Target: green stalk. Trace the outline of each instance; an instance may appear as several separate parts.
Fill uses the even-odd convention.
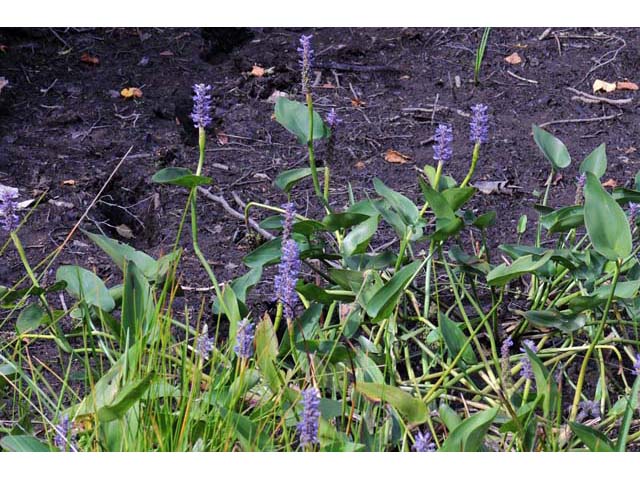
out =
[[[633,384],[630,396],[629,396],[621,426],[616,448],[617,452],[623,452],[625,451],[632,419],[640,388],[640,376],[637,376]]]
[[[460,188],[467,186],[471,179],[475,170],[479,156],[479,152],[481,143],[476,141],[474,148],[470,168],[466,176],[463,181],[460,185]]]
[[[570,416],[570,420],[574,421],[578,412],[578,407],[585,378],[589,360],[604,330],[609,311],[615,291],[620,273],[622,261],[622,259],[618,259],[616,262],[616,268],[612,283],[611,293],[609,295],[605,306],[600,324],[592,342],[591,342],[583,360],[577,383]]]

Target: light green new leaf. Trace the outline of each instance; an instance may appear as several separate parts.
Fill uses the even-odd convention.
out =
[[[616,451],[608,438],[601,432],[591,427],[574,422],[569,422],[569,425],[574,434],[586,445],[591,452],[614,452]]]
[[[47,319],[47,313],[39,304],[31,304],[21,311],[16,322],[16,329],[19,334],[23,334],[36,329]]]
[[[567,149],[563,142],[548,132],[535,125],[532,125],[534,139],[539,148],[552,165],[554,169],[563,169],[569,166],[571,162],[571,158]]]
[[[287,193],[300,181],[311,176],[312,172],[311,168],[305,167],[301,168],[287,170],[279,174],[276,178],[274,182],[277,188]],[[322,167],[317,169],[319,177],[324,174],[324,167]]]
[[[586,228],[590,239],[596,251],[611,260],[615,260],[619,258],[625,258],[631,253],[632,241],[630,228],[627,217],[621,207],[604,189],[594,174],[587,172],[587,177],[584,192],[585,199],[584,214]]]
[[[355,384],[356,391],[375,401],[379,401],[388,403],[397,410],[399,414],[412,424],[422,424],[428,419],[428,410],[426,404],[419,398],[414,397],[410,394],[394,386],[382,384],[363,382],[359,382]]]
[[[9,452],[19,452],[23,453],[32,452],[49,452],[56,451],[33,436],[25,435],[9,435],[0,439],[0,446],[5,450]]]
[[[491,270],[487,276],[487,281],[490,286],[501,286],[518,277],[524,274],[533,272],[548,262],[553,254],[553,251],[549,251],[537,260],[534,260],[532,255],[526,255],[519,258],[510,265],[502,264]]]
[[[425,261],[415,261],[404,267],[395,274],[388,283],[378,290],[368,302],[365,307],[368,315],[375,320],[382,319],[390,315],[395,307],[398,300],[401,295],[420,270],[424,265]]]
[[[163,184],[171,184],[188,188],[191,188],[202,185],[207,185],[212,183],[212,179],[208,177],[193,174],[189,169],[180,167],[168,167],[156,172],[152,177],[152,182]]]
[[[595,149],[584,159],[579,168],[580,173],[585,173],[590,172],[595,175],[598,179],[602,177],[606,171],[607,165],[606,147],[604,142]]]
[[[93,305],[107,312],[112,311],[115,307],[115,303],[103,281],[92,272],[76,265],[60,266],[56,274],[56,281],[65,281],[67,285],[66,289],[69,294],[76,298],[84,300],[89,305]]]
[[[308,143],[309,139],[309,113],[307,105],[283,97],[279,97],[276,103],[275,110],[275,117],[278,122],[297,137],[298,141],[302,144]],[[313,111],[313,140],[330,137],[330,129],[326,126],[318,113]]]
[[[484,437],[496,416],[498,412],[498,406],[490,409],[477,413],[466,419],[453,430],[442,445],[439,451],[444,452],[476,452],[480,450],[482,446]]]
[[[143,378],[125,385],[118,393],[113,402],[98,409],[97,414],[98,419],[102,422],[108,422],[122,418],[129,409],[145,395],[155,375],[155,372],[151,372]]]

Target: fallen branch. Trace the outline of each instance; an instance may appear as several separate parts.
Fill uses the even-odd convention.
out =
[[[575,123],[582,123],[603,121],[610,120],[614,119],[621,116],[623,114],[619,113],[621,114],[617,114],[600,117],[590,118],[579,118],[573,119],[555,120],[539,124],[538,126],[542,128],[546,126],[558,124]]]
[[[580,91],[572,87],[566,87],[566,89],[586,99],[591,100],[594,102],[605,103],[613,105],[623,105],[632,102],[633,98],[615,99],[610,99],[589,94],[585,92]]]
[[[209,199],[214,201],[222,206],[227,213],[234,217],[243,221],[245,221],[245,216],[241,213],[231,207],[227,201],[221,196],[216,195],[212,193],[208,190],[202,187],[198,187],[198,191],[202,194]],[[249,218],[248,222],[251,227],[262,236],[268,240],[275,238],[272,234],[265,230],[261,228],[255,220]]]

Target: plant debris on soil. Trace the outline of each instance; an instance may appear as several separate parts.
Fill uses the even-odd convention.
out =
[[[194,167],[197,161],[197,132],[189,118],[193,83],[211,83],[215,117],[209,136],[204,173],[215,180],[209,192],[229,206],[203,197],[199,204],[200,245],[223,283],[244,273],[242,257],[254,247],[242,220],[229,214],[230,209],[242,211],[242,203],[257,200],[279,206],[286,198],[272,183],[278,172],[306,165],[306,151],[271,117],[277,96],[300,97],[296,44],[300,34],[313,34],[316,56],[313,74],[315,109],[323,116],[333,107],[342,120],[333,142],[332,159],[327,145],[320,145],[317,157],[331,167],[332,198],[347,205],[349,184],[358,199],[372,194],[375,176],[415,201],[420,197],[415,170],[433,163],[432,138],[436,124],[444,122],[454,125],[454,157],[446,171],[460,179],[466,174],[473,149],[468,137],[469,106],[480,102],[489,106],[491,133],[474,177],[481,192],[472,204],[481,212],[497,210],[497,222],[488,232],[491,251],[517,238],[516,223],[523,213],[535,219],[533,207],[545,186],[548,169],[531,136],[531,123],[546,127],[582,159],[603,141],[607,144],[610,181],[620,186],[631,185],[639,166],[640,113],[636,89],[619,87],[640,80],[640,31],[636,29],[492,29],[477,85],[473,83],[474,54],[484,29],[454,28],[417,28],[231,29],[223,35],[210,29],[0,29],[0,120],[0,184],[20,189],[20,201],[41,200],[19,233],[30,262],[35,265],[62,243],[84,213],[80,228],[103,233],[155,256],[171,250],[188,192],[151,183],[152,173],[166,166]],[[110,275],[119,275],[103,253],[77,231],[43,282],[54,283],[55,266],[75,263],[94,270],[109,284]],[[181,282],[187,295],[210,292],[208,280],[192,250],[187,236],[180,268]],[[550,205],[564,205],[574,197],[578,163],[554,179]],[[0,269],[0,285],[11,285],[20,279],[24,268],[15,250],[6,249]],[[293,200],[303,214],[317,213],[310,180],[294,190]],[[256,302],[271,300],[272,275],[266,274],[253,295]],[[599,79],[619,85],[615,91],[592,93],[592,84]]]

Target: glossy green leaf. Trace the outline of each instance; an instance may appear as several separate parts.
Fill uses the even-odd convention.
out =
[[[542,404],[543,406],[543,414],[545,418],[550,418],[550,415],[555,414],[557,406],[558,396],[558,392],[557,385],[554,378],[549,373],[547,368],[536,354],[525,344],[524,347],[525,353],[530,361],[532,370],[536,381],[536,390],[539,396],[543,396]]]
[[[23,334],[35,330],[47,320],[47,312],[38,304],[34,303],[29,305],[21,311],[16,322],[16,330],[19,334]]]
[[[23,453],[50,452],[57,451],[57,449],[53,449],[46,444],[34,437],[29,435],[8,435],[0,439],[0,446],[5,450],[9,452]]]
[[[591,452],[614,452],[616,451],[613,445],[607,437],[601,432],[591,427],[575,422],[569,422],[569,425],[574,434],[584,443]]]
[[[276,103],[275,110],[275,117],[278,122],[290,132],[293,133],[301,144],[306,144],[309,142],[310,122],[308,106],[299,102],[290,100],[284,97],[279,97]],[[324,138],[330,137],[330,129],[326,126],[318,113],[313,111],[313,140],[318,140]]]
[[[155,372],[150,372],[142,378],[126,385],[120,390],[111,404],[105,405],[98,409],[97,414],[98,419],[102,422],[110,422],[122,418],[131,407],[145,395],[155,376]]]
[[[587,178],[584,190],[585,201],[584,212],[585,222],[588,235],[596,251],[611,260],[615,260],[619,258],[625,258],[631,253],[632,243],[630,227],[625,213],[615,200],[604,190],[599,181],[592,173],[586,172]]]
[[[303,168],[300,168],[288,170],[281,173],[275,178],[275,186],[286,193],[289,193],[292,188],[299,182],[307,177],[311,177],[312,171],[308,166]],[[318,175],[320,176],[324,174],[324,167],[322,167],[317,169]]]
[[[418,273],[425,263],[424,261],[415,261],[404,267],[395,274],[382,288],[378,290],[365,307],[368,315],[375,320],[383,319],[390,315],[397,303],[401,295]]]
[[[366,250],[372,237],[373,237],[377,230],[379,222],[379,215],[371,216],[365,221],[354,227],[344,238],[342,244],[343,253],[346,258],[356,254],[364,253]]]
[[[449,203],[443,195],[435,190],[423,180],[419,178],[419,182],[425,201],[429,203],[429,208],[431,209],[438,219],[445,219],[450,220],[455,218],[455,214],[453,209]]]
[[[115,307],[115,303],[103,281],[92,272],[76,265],[60,266],[56,274],[56,281],[65,281],[67,285],[66,291],[75,298],[84,300],[89,305],[93,305],[107,312],[112,311]]]
[[[497,215],[496,211],[490,211],[478,216],[473,223],[473,225],[481,229],[485,229],[494,224],[496,219]]]
[[[462,349],[467,340],[467,336],[461,331],[461,325],[452,321],[445,313],[440,313],[439,318],[439,322],[440,330],[447,348],[451,357],[452,358],[456,357]],[[477,358],[470,344],[466,346],[461,358],[468,366],[477,362]]]
[[[533,272],[547,263],[550,259],[553,253],[552,251],[549,251],[541,257],[535,260],[532,255],[526,255],[519,258],[510,265],[502,264],[491,270],[487,276],[487,281],[490,286],[500,286],[504,285],[510,281],[525,274]]]
[[[451,219],[444,219],[440,222],[437,223],[437,228],[435,232],[430,235],[431,239],[437,242],[441,242],[444,241],[460,232],[464,226],[464,222],[460,217],[456,217]]]
[[[449,435],[439,450],[442,452],[476,452],[481,450],[484,438],[489,428],[493,422],[499,410],[497,406],[490,409],[479,412],[466,419],[457,426]]]
[[[419,215],[419,211],[416,205],[409,199],[405,196],[386,186],[382,181],[376,178],[372,182],[377,193],[382,196],[400,217],[402,218],[405,225],[413,225],[417,222]]]
[[[583,225],[584,223],[584,207],[581,205],[574,205],[561,208],[540,216],[540,224],[551,233],[560,232],[565,232]]]
[[[490,269],[490,265],[484,260],[475,256],[470,255],[465,252],[457,245],[453,245],[448,252],[449,257],[457,263],[459,268],[465,272],[480,275],[487,275]]]
[[[121,326],[121,342],[129,341],[130,346],[142,335],[150,334],[156,324],[157,320],[155,313],[155,308],[151,294],[151,289],[148,281],[137,266],[134,261],[128,261],[124,270],[124,285],[122,301]]]
[[[599,179],[603,176],[607,168],[607,164],[606,147],[604,142],[595,149],[584,159],[579,168],[580,173],[590,172]]]
[[[476,190],[475,188],[471,187],[453,187],[441,191],[442,195],[449,205],[454,212],[458,210],[472,197]]]
[[[203,185],[208,185],[212,183],[212,179],[208,177],[193,174],[189,169],[180,167],[167,167],[155,173],[152,177],[153,182],[161,184],[170,184],[190,188]]]
[[[383,384],[363,382],[356,382],[355,387],[356,391],[375,401],[385,402],[389,404],[398,411],[399,414],[412,424],[422,424],[427,420],[429,413],[426,404],[419,398],[417,398],[397,387]]]
[[[339,213],[333,213],[326,216],[321,222],[331,231],[335,231],[341,229],[347,229],[360,224],[369,219],[371,217],[365,214],[350,212],[343,212]]]
[[[143,252],[137,250],[129,245],[103,235],[88,232],[84,231],[85,234],[112,259],[117,266],[123,271],[127,261],[134,261],[146,277],[151,280],[154,279],[158,272],[158,265],[155,259]]]
[[[529,322],[537,326],[547,328],[555,328],[565,333],[571,333],[583,327],[588,319],[586,315],[579,313],[562,313],[555,310],[539,310],[534,311],[528,311],[523,314]]]
[[[463,421],[459,416],[455,410],[445,403],[441,403],[438,409],[438,413],[440,418],[449,431],[453,430]]]
[[[571,159],[568,151],[564,143],[550,133],[542,129],[536,125],[532,125],[534,139],[540,150],[552,165],[554,169],[563,169],[569,166],[571,162]]]

